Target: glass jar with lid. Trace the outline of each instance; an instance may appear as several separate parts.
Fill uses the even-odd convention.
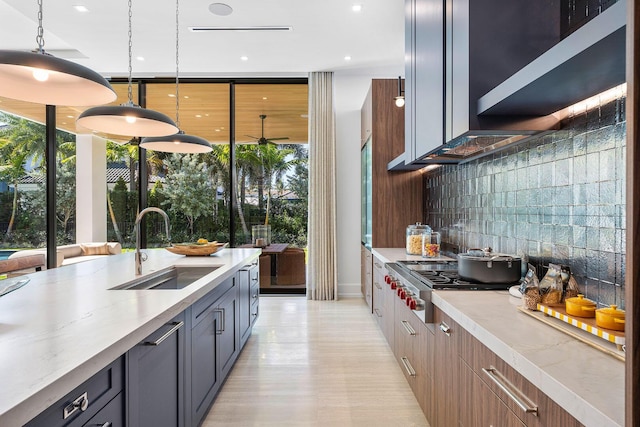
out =
[[[430,234],[432,231],[428,225],[417,222],[418,223],[409,225],[406,229],[406,253],[410,255],[415,255],[422,256],[423,234]]]

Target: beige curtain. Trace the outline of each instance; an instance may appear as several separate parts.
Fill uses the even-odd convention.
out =
[[[314,300],[337,300],[336,218],[336,189],[335,132],[333,98],[333,72],[312,72],[309,76],[309,202],[308,229],[308,241],[307,298]]]

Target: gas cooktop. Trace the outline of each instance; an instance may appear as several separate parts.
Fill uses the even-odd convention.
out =
[[[482,290],[505,290],[517,283],[504,284],[496,283],[485,283],[469,281],[459,277],[457,270],[457,262],[453,261],[425,261],[399,261],[395,262],[400,266],[405,273],[419,280],[420,282],[433,289],[459,289]]]

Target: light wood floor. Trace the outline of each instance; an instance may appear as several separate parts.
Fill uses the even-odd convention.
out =
[[[335,426],[390,427],[429,426],[384,337],[371,316],[364,301],[356,298],[334,302],[309,301],[304,297],[265,296],[260,299],[260,315],[250,338],[205,420],[202,427],[225,426]]]

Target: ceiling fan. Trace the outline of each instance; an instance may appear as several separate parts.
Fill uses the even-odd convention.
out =
[[[263,114],[259,116],[262,122],[261,125],[261,137],[256,137],[248,135],[245,135],[256,140],[259,145],[273,144],[276,145],[276,143],[272,141],[283,140],[287,140],[290,138],[286,137],[264,138],[264,120],[265,120],[267,116]]]

